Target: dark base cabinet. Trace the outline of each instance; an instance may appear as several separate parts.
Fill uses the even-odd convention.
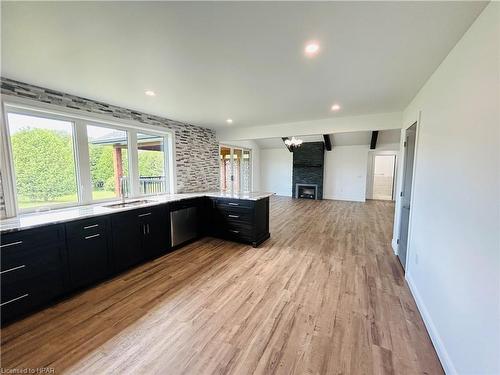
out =
[[[255,247],[269,238],[269,197],[256,201],[204,197],[128,210],[76,221],[7,233],[1,236],[0,253],[1,257],[0,268],[1,299],[0,303],[1,323],[13,321],[60,298],[132,267],[147,260],[166,254],[173,249],[206,235],[251,244]],[[171,217],[175,219],[173,229],[171,225]]]
[[[252,244],[254,248],[270,237],[269,228],[269,197],[255,201],[249,200],[218,198],[210,198],[210,203],[207,214],[210,225],[210,235],[217,237],[234,241]]]
[[[92,284],[106,277],[109,273],[109,260],[108,219],[100,217],[78,221],[66,224],[66,230],[68,261],[71,288],[75,289],[87,285]]]
[[[111,219],[112,245],[111,263],[114,272],[121,272],[138,263],[144,258],[141,247],[141,237],[144,232],[144,230],[138,219],[137,214],[135,210],[113,215]]]
[[[63,294],[66,288],[68,280],[66,253],[66,248],[64,240],[64,225],[52,225],[43,228],[2,235],[0,248],[1,254],[1,272],[0,276],[1,292],[1,301],[0,305],[2,322],[17,318],[41,306],[45,305]]]
[[[166,254],[170,250],[169,221],[168,214],[166,205],[143,210],[138,213],[140,234],[141,238],[141,247],[144,254],[145,258],[150,259]]]
[[[111,263],[115,272],[120,272],[147,259],[162,255],[168,252],[170,247],[169,234],[169,224],[166,206],[164,205],[152,207],[128,211],[124,213],[118,213],[112,216],[111,220],[112,234],[112,248]]]

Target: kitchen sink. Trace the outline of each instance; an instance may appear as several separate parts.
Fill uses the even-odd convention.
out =
[[[114,208],[122,208],[140,205],[153,202],[155,201],[149,200],[132,200],[134,201],[130,201],[117,203],[106,205],[103,207]]]

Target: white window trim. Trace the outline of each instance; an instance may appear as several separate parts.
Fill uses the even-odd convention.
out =
[[[129,139],[129,158],[131,193],[129,198],[146,196],[139,194],[137,154],[137,132],[146,132],[164,137],[165,157],[165,169],[169,183],[167,187],[168,191],[162,194],[176,193],[175,142],[175,133],[170,129],[127,119],[120,119],[116,120],[108,115],[102,115],[42,102],[8,95],[2,95],[1,107],[2,113],[0,121],[0,130],[2,151],[0,155],[0,164],[5,207],[5,217],[13,217],[20,213],[17,202],[17,194],[15,186],[15,177],[7,118],[7,113],[15,113],[43,117],[71,122],[73,126],[74,148],[79,201],[74,203],[53,205],[35,209],[22,210],[22,214],[31,212],[92,204],[100,204],[106,202],[119,200],[119,198],[100,200],[92,200],[92,192],[88,151],[88,142],[86,125],[100,126],[127,131]]]

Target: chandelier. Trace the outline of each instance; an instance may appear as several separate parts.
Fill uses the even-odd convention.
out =
[[[303,140],[293,137],[290,139],[286,139],[284,142],[287,147],[291,150],[293,150],[301,146],[303,142]]]

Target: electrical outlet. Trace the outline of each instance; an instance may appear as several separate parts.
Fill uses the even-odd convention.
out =
[[[415,264],[418,264],[419,262],[418,253],[416,253],[415,256]]]

